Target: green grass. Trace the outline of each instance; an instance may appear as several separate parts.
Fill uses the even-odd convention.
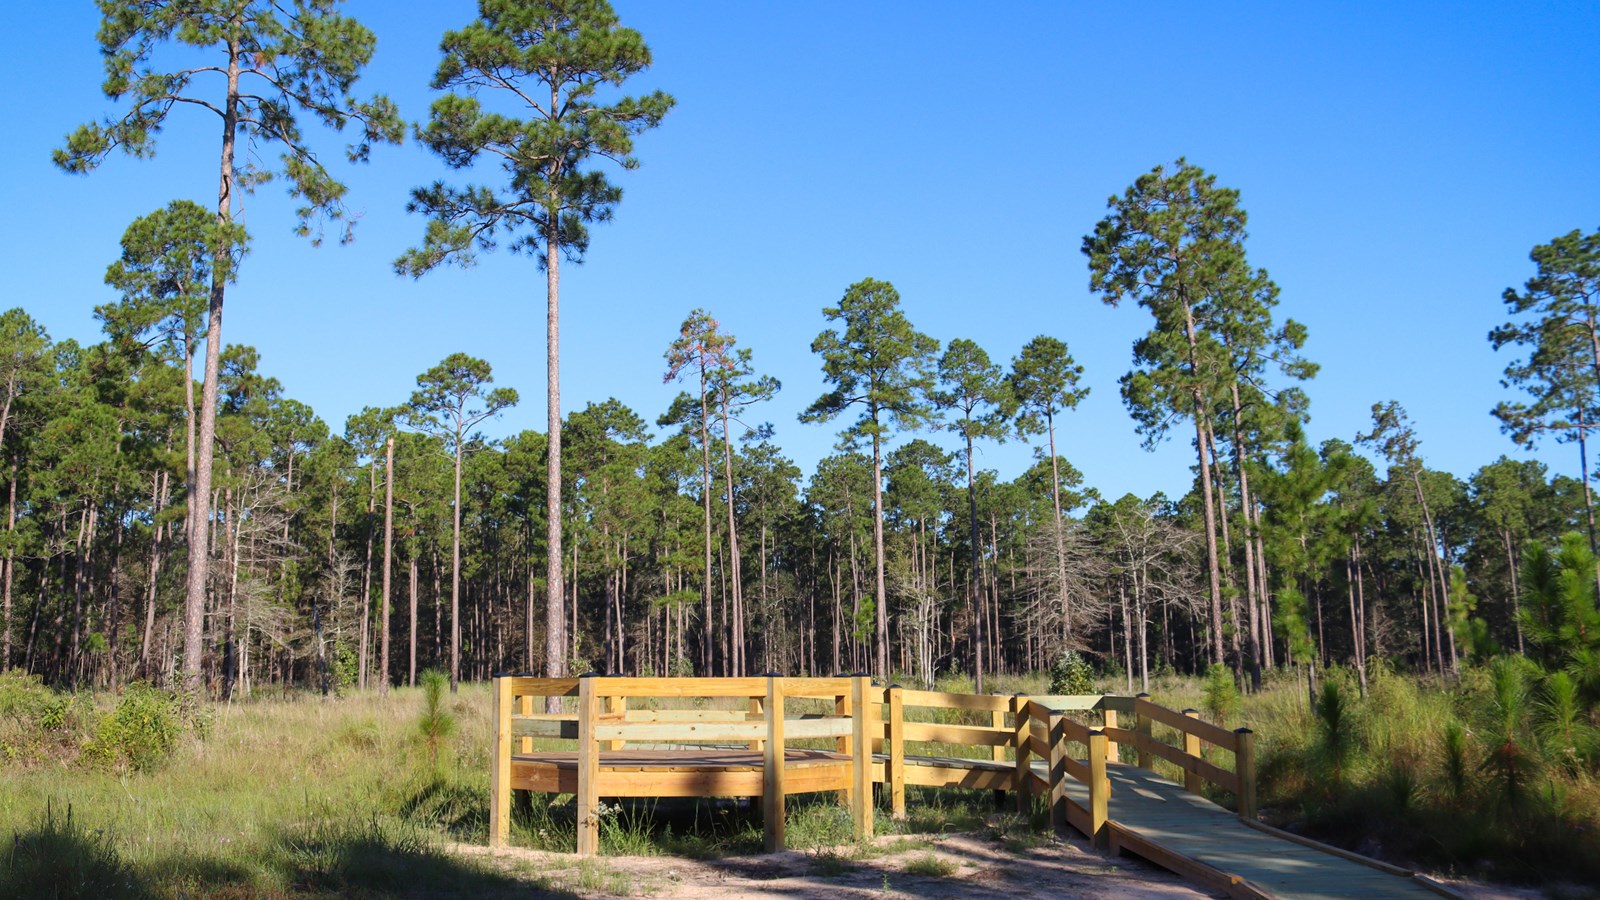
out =
[[[911,860],[905,865],[905,872],[910,875],[942,878],[952,876],[961,868],[955,862],[928,853]]]

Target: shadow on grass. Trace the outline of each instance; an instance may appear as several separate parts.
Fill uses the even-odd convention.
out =
[[[145,898],[153,894],[134,868],[120,857],[109,835],[103,831],[86,829],[73,815],[70,804],[64,816],[58,816],[48,804],[44,816],[32,830],[12,833],[10,844],[0,856],[0,896],[22,900],[34,898]]]
[[[302,830],[281,835],[274,844],[272,864],[282,873],[292,892],[365,897],[575,897],[571,893],[555,889],[535,877],[523,880],[479,863],[454,856],[437,847],[426,830],[414,824],[373,819],[362,822],[324,820]]]

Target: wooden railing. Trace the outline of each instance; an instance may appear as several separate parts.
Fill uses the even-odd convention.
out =
[[[1152,769],[1152,757],[1159,757],[1182,770],[1186,791],[1201,793],[1206,781],[1236,795],[1238,816],[1247,820],[1254,820],[1257,812],[1253,731],[1245,727],[1230,731],[1200,719],[1198,711],[1191,709],[1178,712],[1151,702],[1144,693],[1133,700],[1134,729],[1107,727],[1104,731],[1114,740],[1131,744],[1137,751],[1137,763],[1141,768]],[[1206,759],[1203,749],[1206,744],[1234,755],[1234,767],[1232,772]],[[1154,738],[1153,726],[1158,723],[1174,730],[1181,741],[1181,747]]]
[[[513,753],[534,760],[534,739],[556,739],[576,742],[576,778],[569,750],[563,776],[552,765],[539,776],[518,775],[517,787],[576,795],[578,852],[598,852],[601,784],[627,795],[689,796],[724,795],[760,797],[768,850],[783,847],[786,794],[836,789],[849,807],[856,836],[866,838],[873,832],[873,782],[885,784],[893,816],[905,816],[908,766],[916,766],[914,784],[1014,791],[1019,812],[1028,812],[1035,796],[1046,799],[1053,827],[1072,825],[1102,847],[1108,846],[1109,764],[1118,762],[1119,744],[1134,746],[1140,766],[1149,769],[1157,756],[1182,770],[1187,790],[1199,792],[1207,780],[1237,795],[1241,818],[1255,819],[1254,736],[1248,729],[1229,731],[1203,721],[1191,710],[1180,713],[1139,698],[1106,695],[1041,697],[961,694],[873,686],[867,677],[640,678],[591,675],[564,679],[506,676],[496,678],[496,737],[490,810],[490,844],[501,845],[508,839]],[[734,779],[655,772],[601,773],[601,752],[637,749],[639,745],[704,746],[712,743],[761,752],[759,782],[751,771]],[[831,771],[789,770],[786,753],[797,740],[832,747]],[[745,701],[734,708],[662,708],[661,700]],[[1201,749],[1207,744],[1234,754],[1233,772],[1207,759]],[[1176,730],[1181,747],[1155,739],[1156,723]],[[568,708],[555,714],[542,711],[551,698],[560,698]],[[812,700],[807,711],[792,711],[789,700]],[[1099,713],[1098,727],[1073,717]],[[1068,785],[1074,782],[1087,790],[1087,803]],[[1122,715],[1132,716],[1133,728],[1121,727]]]
[[[757,677],[737,678],[637,678],[588,675],[580,678],[550,679],[506,675],[495,680],[497,720],[490,816],[491,845],[503,845],[508,837],[513,753],[531,754],[535,737],[576,741],[577,850],[581,855],[598,852],[601,750],[626,750],[630,744],[739,744],[762,753],[761,793],[768,849],[782,848],[786,793],[785,754],[789,739],[833,739],[837,751],[851,755],[851,783],[843,789],[859,837],[872,836],[870,747],[878,692],[866,677],[812,678]],[[681,708],[677,709],[630,708],[629,699],[655,701],[668,698],[702,700],[734,698],[748,700],[748,709]],[[788,715],[785,701],[796,698],[832,701],[835,713]],[[576,697],[576,708],[569,712],[535,712],[535,699]],[[638,790],[648,796],[647,780],[656,779],[664,792],[678,789],[666,783],[670,774],[640,773]],[[627,775],[607,775],[613,786],[628,779]],[[563,784],[558,777],[549,787],[559,790]]]

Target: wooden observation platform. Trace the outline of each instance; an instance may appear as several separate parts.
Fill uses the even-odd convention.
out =
[[[601,797],[748,797],[761,803],[767,851],[784,847],[785,799],[800,793],[837,792],[859,839],[873,836],[874,785],[881,785],[892,816],[904,817],[907,785],[1010,792],[1021,813],[1046,802],[1053,827],[1072,826],[1103,851],[1132,853],[1238,898],[1416,898],[1459,895],[1423,876],[1257,823],[1254,736],[1247,728],[1230,731],[1202,721],[1192,709],[1180,713],[1138,697],[1107,695],[1034,697],[945,693],[876,686],[866,677],[638,678],[593,675],[562,679],[508,676],[495,678],[496,722],[490,809],[490,846],[503,846],[508,840],[512,790],[574,795],[577,802],[577,852],[598,853]],[[1200,795],[1208,782],[1235,797],[1232,812]],[[1183,783],[1160,777],[1152,769],[1156,758],[1171,764]],[[576,749],[534,749],[536,743],[576,742]],[[1120,762],[1125,744],[1138,765]]]

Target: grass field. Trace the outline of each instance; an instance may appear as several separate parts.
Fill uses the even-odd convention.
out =
[[[65,697],[7,675],[0,678],[0,837],[0,896],[510,896],[531,890],[624,895],[641,891],[626,873],[574,857],[519,869],[448,851],[448,844],[486,841],[491,699],[487,685],[465,685],[441,704],[454,727],[433,755],[418,728],[425,697],[416,689],[334,698],[297,694],[203,708],[186,726],[152,731],[163,750],[146,758],[131,737],[148,736],[154,716],[142,695]],[[1513,806],[1494,772],[1487,770],[1489,728],[1476,723],[1484,675],[1470,671],[1459,683],[1422,685],[1410,677],[1378,675],[1364,700],[1349,688],[1336,730],[1289,677],[1240,702],[1196,679],[1167,679],[1151,686],[1154,699],[1172,708],[1196,707],[1259,733],[1262,807],[1267,820],[1391,860],[1480,878],[1600,883],[1600,794],[1591,772],[1542,758]],[[609,805],[602,827],[602,855],[674,855],[703,858],[759,852],[760,820],[737,802],[662,803]],[[1010,846],[1042,840],[1039,822],[996,813],[988,793],[913,792],[906,823],[880,818],[880,834],[902,834],[906,853],[920,849],[917,835],[989,829]],[[822,854],[819,865],[851,865],[849,816],[828,795],[791,802],[789,846]],[[570,798],[537,797],[514,814],[512,846],[568,852],[574,843]],[[1045,693],[1042,675],[996,683],[1001,692]],[[1454,752],[1444,746],[1453,722],[1463,734]],[[921,752],[951,755],[957,748],[924,747]],[[971,689],[949,678],[940,689]],[[943,865],[929,860],[918,866],[934,873]]]

